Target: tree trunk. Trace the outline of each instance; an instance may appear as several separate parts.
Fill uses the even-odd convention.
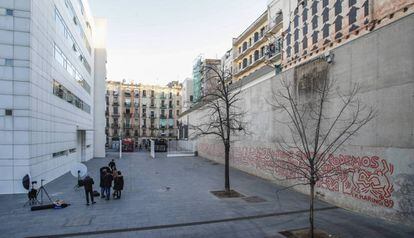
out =
[[[310,208],[309,213],[310,231],[310,238],[314,238],[314,188],[315,184],[316,183],[312,182],[310,184]]]
[[[226,144],[225,147],[225,189],[226,193],[230,194],[230,185],[229,168],[229,161],[230,145]]]

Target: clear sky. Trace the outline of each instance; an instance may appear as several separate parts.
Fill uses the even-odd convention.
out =
[[[232,38],[236,37],[266,10],[267,0],[89,0],[93,16],[106,18],[108,22],[108,37],[107,41],[108,57],[108,80],[114,80],[119,81],[123,79],[149,84],[159,84],[164,85],[169,82],[175,80],[183,81],[186,77],[191,77],[193,61],[198,55],[202,54],[207,58],[221,57],[232,45]]]

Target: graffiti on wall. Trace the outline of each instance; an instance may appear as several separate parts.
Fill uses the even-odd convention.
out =
[[[340,155],[330,155],[324,169],[331,167],[339,168],[340,172],[334,176],[324,178],[318,181],[317,186],[320,188],[339,193],[389,208],[394,206],[392,195],[394,191],[394,187],[391,180],[391,176],[394,172],[394,165],[377,156],[359,156],[338,154]],[[298,175],[291,171],[283,170],[282,167],[277,165],[278,161],[288,159],[288,156],[282,151],[266,147],[251,147],[246,146],[242,147],[232,147],[230,158],[232,165],[242,168],[249,169],[253,169],[261,173],[270,174],[278,178],[297,178]],[[218,159],[222,157],[224,150],[220,144],[200,143],[198,147],[200,155],[212,158]]]

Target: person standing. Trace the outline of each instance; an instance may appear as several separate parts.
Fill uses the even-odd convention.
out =
[[[100,174],[100,182],[101,194],[101,198],[104,198],[105,197],[105,193],[104,178],[106,174],[107,170],[105,169],[101,169]]]
[[[94,182],[92,178],[90,176],[86,176],[83,181],[83,185],[85,190],[86,201],[88,202],[85,204],[89,206],[89,196],[92,204],[95,204],[93,193],[93,186]]]
[[[115,192],[114,193],[114,198],[116,199],[120,199],[121,197],[121,192],[123,189],[124,185],[124,181],[123,177],[121,173],[121,171],[118,171],[117,175],[114,179],[114,187],[113,187]]]
[[[110,190],[112,186],[113,177],[111,173],[107,171],[104,177],[104,186],[106,198],[106,200],[109,200],[110,198]]]
[[[111,170],[115,170],[113,169],[117,166],[116,165],[114,161],[114,159],[113,159],[109,162],[108,166]]]

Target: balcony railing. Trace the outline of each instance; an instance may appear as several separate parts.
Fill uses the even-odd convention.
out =
[[[120,128],[119,124],[113,123],[110,125],[112,126],[110,127],[115,129],[116,128]]]
[[[267,38],[265,36],[261,36],[256,42],[255,41],[252,45],[248,47],[240,53],[236,55],[234,60],[236,61],[246,56],[254,49],[258,49],[257,45],[258,46],[263,43],[264,43]]]
[[[270,27],[269,32],[268,30],[268,34],[275,34],[281,30],[282,28],[283,16],[284,15],[280,14],[272,21],[271,21],[269,25]]]
[[[151,103],[150,108],[155,108],[155,104],[152,104]]]
[[[117,113],[113,113],[112,116],[113,117],[120,117],[120,115],[117,111]]]

